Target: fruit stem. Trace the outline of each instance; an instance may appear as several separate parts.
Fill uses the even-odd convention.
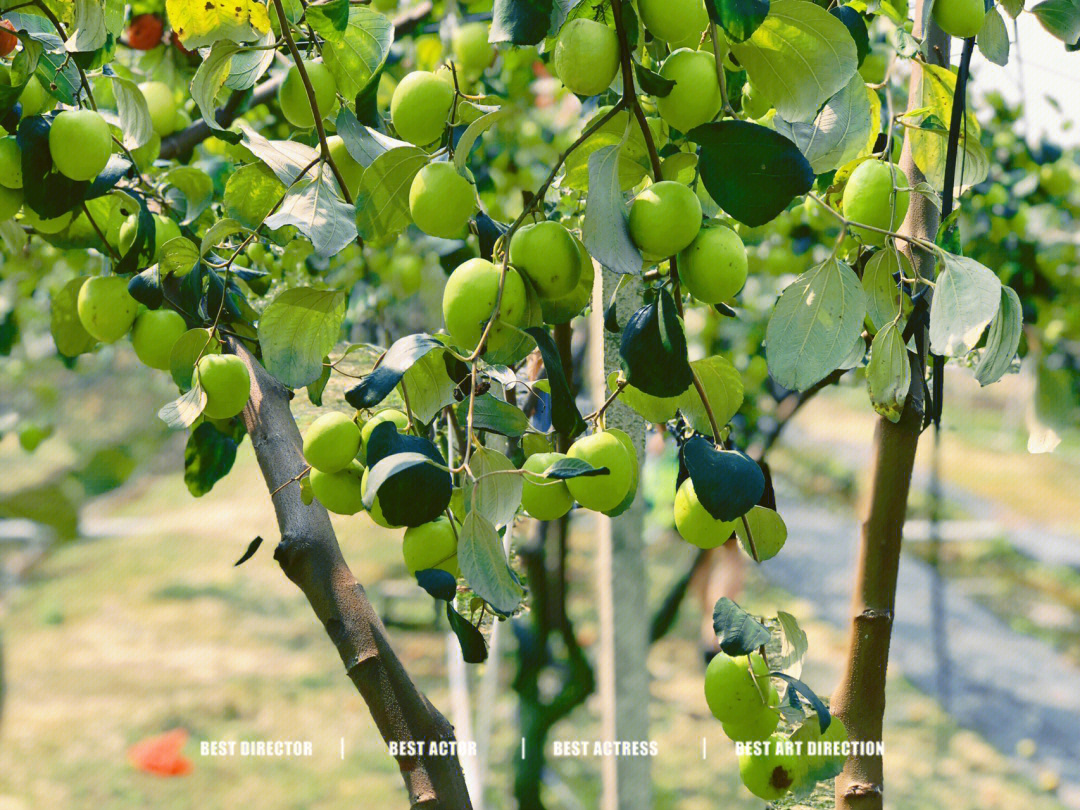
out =
[[[42,0],[36,0],[33,4],[38,7],[49,20],[56,30],[62,40],[67,41],[67,37],[59,20]],[[82,87],[86,95],[91,107],[95,112],[98,109],[87,77],[82,67],[77,60],[71,59],[72,64],[74,64],[79,74]]]
[[[281,0],[273,0],[281,31],[302,81],[307,95],[320,145],[322,158],[329,166],[338,184],[344,199],[349,205],[353,205],[354,201],[341,173],[330,153],[329,147],[314,89],[300,53],[293,38]],[[362,242],[358,235],[357,242]]]
[[[755,562],[761,562],[756,546],[751,528],[745,514],[739,517],[746,533],[747,543],[751,555]]]
[[[713,44],[714,57],[717,80],[721,95],[722,103],[722,110],[725,115],[735,117],[735,113],[730,103],[727,89],[726,76],[723,66],[723,57],[720,55],[718,47],[719,36],[718,27],[715,22],[710,22],[710,32]]]
[[[708,419],[713,432],[713,436],[714,442],[719,443],[721,440],[721,432],[717,421],[703,385],[696,370],[691,365],[691,371],[693,384],[701,399]]]

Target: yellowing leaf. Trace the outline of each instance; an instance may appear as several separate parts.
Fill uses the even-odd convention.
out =
[[[240,43],[255,41],[271,29],[267,6],[257,0],[167,0],[166,8],[169,19],[184,46],[189,49],[207,47],[217,41],[225,39]]]

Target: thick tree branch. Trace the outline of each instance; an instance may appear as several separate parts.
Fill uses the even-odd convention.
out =
[[[853,615],[845,674],[832,697],[831,710],[844,721],[850,740],[880,741],[882,736],[887,665],[894,615],[899,558],[913,466],[922,424],[926,341],[924,327],[916,342],[921,350],[910,356],[912,384],[899,422],[894,423],[883,417],[878,418],[874,441],[874,456],[867,516],[862,527],[852,605]],[[850,756],[835,784],[837,810],[880,810],[883,805],[884,780],[881,756]],[[913,195],[901,233],[932,242],[940,222],[937,209],[924,195]],[[927,59],[931,64],[948,65],[949,39],[933,24],[927,34]],[[933,278],[935,256],[924,248],[908,241],[905,247],[922,278]],[[913,188],[925,179],[912,158],[910,140],[906,139],[899,165]],[[920,106],[922,69],[915,64],[909,85],[908,110]],[[913,19],[921,20],[925,0],[917,0]]]
[[[351,681],[363,697],[385,741],[424,742],[453,742],[454,729],[412,682],[391,647],[386,629],[344,560],[326,510],[316,502],[305,506],[298,486],[282,486],[304,468],[300,434],[290,411],[288,391],[269,374],[239,340],[226,338],[227,349],[244,360],[252,379],[251,397],[243,412],[244,422],[274,504],[282,539],[273,555],[286,575],[302,590],[339,653]],[[396,757],[409,795],[410,807],[421,810],[469,810],[471,803],[457,756],[425,756]]]

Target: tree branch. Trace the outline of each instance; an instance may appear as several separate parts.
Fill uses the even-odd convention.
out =
[[[242,415],[277,514],[282,539],[273,554],[286,575],[302,590],[342,658],[348,676],[365,700],[385,742],[453,742],[454,728],[413,684],[391,646],[384,625],[345,562],[326,510],[316,502],[305,506],[298,487],[282,486],[304,468],[300,433],[291,414],[288,391],[270,375],[239,340],[227,338],[227,350],[244,360],[252,379],[251,396]],[[457,756],[396,756],[409,797],[410,807],[419,810],[469,810],[471,803]]]

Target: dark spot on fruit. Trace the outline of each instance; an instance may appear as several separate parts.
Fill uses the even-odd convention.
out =
[[[213,3],[209,2],[208,1],[205,5],[205,9],[208,10],[213,10],[215,6],[214,5]]]
[[[793,781],[787,769],[778,765],[771,773],[770,783],[777,788],[789,788]]]

